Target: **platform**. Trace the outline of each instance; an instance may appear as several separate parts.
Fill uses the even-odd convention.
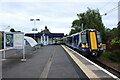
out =
[[[116,78],[116,77],[110,74],[108,74],[95,65],[91,63],[85,59],[75,52],[68,48],[64,46],[58,45],[50,45],[42,47],[41,47],[32,53],[26,53],[27,59],[27,61],[26,62],[22,62],[18,59],[15,58],[18,55],[14,55],[14,57],[13,56],[11,60],[10,57],[8,60],[2,61],[2,74],[3,80],[15,80],[17,78],[19,80],[27,80],[25,79],[32,80],[39,80],[44,78],[44,79],[48,78],[49,79],[68,79],[87,79],[85,80],[94,79],[103,79],[103,78],[107,79],[111,79]]]

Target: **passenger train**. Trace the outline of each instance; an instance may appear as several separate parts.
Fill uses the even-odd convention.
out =
[[[69,37],[64,37],[62,40],[64,44],[77,50],[78,52],[79,50],[79,53],[86,57],[91,58],[96,58],[100,57],[101,53],[102,55],[103,50],[100,34],[100,32],[96,31],[98,30],[92,29],[87,29],[85,30],[84,30],[78,33],[68,36]]]

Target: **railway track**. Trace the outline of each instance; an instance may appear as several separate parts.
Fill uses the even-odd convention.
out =
[[[120,78],[120,71],[108,65],[103,63],[96,59],[91,59],[90,57],[90,60],[100,66],[113,74],[119,78]],[[74,50],[79,53],[79,51],[69,46],[67,46],[73,49]]]
[[[119,78],[120,78],[120,71],[108,65],[103,63],[98,60],[92,60],[92,61],[103,68],[107,70]]]

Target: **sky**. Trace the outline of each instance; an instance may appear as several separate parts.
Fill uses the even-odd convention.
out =
[[[10,28],[14,28],[15,30],[20,31],[27,33],[33,32],[32,29],[33,27],[34,29],[34,22],[29,20],[32,19],[40,19],[40,21],[36,21],[36,23],[35,27],[38,28],[38,32],[39,32],[44,29],[45,26],[47,26],[51,33],[60,33],[69,34],[73,20],[78,19],[77,14],[80,13],[86,12],[88,9],[86,8],[95,9],[99,9],[99,11],[102,16],[102,20],[105,27],[112,29],[112,28],[117,27],[118,19],[118,8],[117,8],[119,0],[95,0],[97,1],[89,0],[52,0],[0,0],[0,31],[9,31]],[[106,16],[104,15],[105,13],[109,13]],[[116,9],[113,9],[114,8]],[[8,27],[9,26],[11,27]]]

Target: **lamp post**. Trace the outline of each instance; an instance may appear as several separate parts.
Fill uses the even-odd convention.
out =
[[[79,15],[81,14],[77,14],[78,17],[80,21],[81,18],[82,20],[82,27],[81,25],[82,28],[82,32],[83,30],[83,20],[81,16]]]
[[[34,28],[32,28],[32,31],[38,31],[36,27],[36,21],[40,21],[40,19],[30,19],[30,21],[34,21]],[[35,32],[34,34],[34,40],[35,38]]]
[[[103,17],[101,16],[106,16],[108,14],[106,13],[103,14],[99,16]]]

